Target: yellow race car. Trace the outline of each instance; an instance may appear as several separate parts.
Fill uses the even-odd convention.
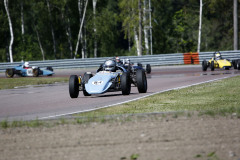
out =
[[[202,69],[203,71],[207,71],[207,68],[210,67],[211,71],[214,71],[215,68],[222,68],[226,70],[229,70],[232,66],[232,62],[231,64],[230,60],[226,59],[223,59],[220,52],[215,52],[213,55],[212,59],[211,59],[208,61],[204,60],[202,63]]]

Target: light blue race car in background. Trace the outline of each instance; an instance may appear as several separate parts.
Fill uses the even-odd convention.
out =
[[[129,95],[131,91],[131,80],[130,73],[122,66],[118,66],[114,60],[108,60],[102,65],[103,69],[98,71],[94,76],[91,72],[86,72],[83,76],[83,77],[75,75],[71,75],[69,81],[69,93],[71,98],[77,98],[79,94],[79,91],[83,91],[84,96],[90,96],[94,94],[102,94],[106,92],[121,91],[123,95]],[[146,93],[147,91],[147,79],[144,71],[140,69],[137,73],[137,86],[140,94],[141,93]]]
[[[46,67],[46,69],[42,69],[38,67],[34,66],[30,67],[28,62],[25,62],[18,66],[14,66],[16,67],[6,69],[6,70],[5,74],[7,78],[11,78],[15,75],[21,76],[22,77],[26,77],[30,76],[33,77],[37,77],[42,75],[43,76],[52,76],[54,74],[53,69],[52,67]]]

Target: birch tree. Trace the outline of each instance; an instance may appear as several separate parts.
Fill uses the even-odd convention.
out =
[[[70,20],[68,16],[67,21],[67,33],[69,46],[71,59],[73,57],[73,53],[72,40],[72,35],[70,25]]]
[[[12,48],[13,43],[14,39],[13,29],[10,15],[8,7],[8,0],[4,0],[4,4],[8,19],[9,25],[9,27],[11,38],[9,46],[9,50],[10,62],[13,63]]]
[[[82,10],[84,2],[83,0],[78,0],[78,4],[79,16],[79,21],[81,24],[82,18]],[[85,55],[83,44],[83,32],[81,32],[80,37],[80,41],[82,48],[81,46],[82,59],[84,59]]]
[[[152,13],[151,4],[151,0],[149,0],[149,25],[150,29],[149,27],[150,31],[150,48],[151,56],[153,54],[152,47],[152,22],[151,24],[152,18]]]
[[[88,3],[88,0],[86,0],[84,11],[82,20],[80,26],[78,36],[77,42],[75,50],[74,58],[75,60],[78,51],[80,38],[81,36],[82,28],[85,17],[87,7]]]
[[[197,50],[198,54],[200,51],[201,41],[201,37],[202,23],[202,7],[203,3],[202,5],[202,0],[200,0],[200,6],[199,19],[199,28],[198,41],[198,45]]]
[[[97,57],[97,37],[96,33],[97,35],[96,22],[96,8],[97,0],[93,0],[93,9],[94,21],[93,19],[94,23],[94,29],[93,27],[94,35],[94,57]]]
[[[234,0],[233,5],[234,10],[233,11],[233,16],[234,28],[233,26],[234,30],[234,50],[238,50],[238,13],[237,15],[238,11],[238,0]]]
[[[42,59],[44,62],[45,58],[45,52],[44,52],[40,38],[39,33],[35,24],[34,23],[34,28],[36,33],[38,42],[42,55]]]
[[[139,21],[138,19],[139,23],[139,49],[138,56],[142,56],[142,10],[141,6],[142,8],[141,0],[138,0],[138,5],[139,17]]]
[[[130,0],[132,1],[126,0],[122,0],[119,2],[119,6],[121,10],[120,16],[121,16],[123,22],[122,26],[125,33],[125,38],[127,35],[128,39],[131,39],[131,36],[134,40],[134,43],[136,47],[137,55],[142,55],[142,47],[141,34],[142,30],[141,26],[142,24],[141,19],[143,19],[139,17],[142,17],[141,10],[141,0]],[[137,31],[138,29],[138,33]]]
[[[24,25],[24,12],[23,14],[24,10],[23,5],[23,1],[20,2],[21,4],[20,3],[21,7],[21,31],[23,40],[24,42],[24,36],[25,32]]]
[[[64,22],[65,29],[68,42],[69,49],[70,53],[70,58],[73,58],[73,54],[72,39],[72,33],[70,25],[69,12],[69,8],[68,4],[64,4],[61,8],[62,19]],[[63,13],[66,12],[66,15]]]
[[[140,55],[140,51],[139,48],[140,50],[139,43],[138,35],[136,29],[136,28],[134,28],[134,34],[135,44],[136,42],[137,55]]]
[[[83,27],[84,25],[84,49],[85,57],[88,57],[87,48],[87,34],[86,29],[87,31],[86,26],[86,24],[85,21]]]
[[[52,17],[50,5],[49,0],[46,0],[47,4],[48,11],[49,15],[50,23],[51,31],[53,42],[53,44],[54,56],[56,60],[56,42],[55,35],[52,22]]]
[[[149,44],[148,41],[149,43],[148,36],[149,38],[148,30],[149,26],[147,24],[147,18],[148,12],[146,8],[147,8],[147,4],[146,0],[144,0],[144,6],[143,11],[144,15],[143,16],[144,30],[144,36],[145,48],[147,56],[149,53]]]

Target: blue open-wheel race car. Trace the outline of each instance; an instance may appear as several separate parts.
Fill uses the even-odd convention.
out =
[[[29,66],[29,62],[24,62],[26,63],[23,63],[18,66],[16,66],[12,68],[8,68],[6,69],[5,74],[7,78],[11,78],[15,75],[17,75],[23,77],[29,77],[27,76],[33,77],[37,77],[42,75],[43,76],[52,76],[54,74],[53,69],[53,68],[49,66],[50,67],[46,67],[46,69],[42,69],[39,67],[33,66]]]
[[[90,96],[96,94],[102,94],[106,92],[118,91],[122,91],[123,96],[124,95],[129,95],[131,91],[131,78],[130,74],[127,69],[122,66],[117,65],[115,60],[107,60],[102,66],[101,64],[101,69],[98,70],[96,74],[89,72],[84,73],[83,77],[75,75],[71,75],[69,81],[69,93],[71,98],[77,98],[79,94],[79,91],[83,91],[84,96]],[[136,72],[137,82],[137,86],[139,93],[146,93],[147,91],[147,80],[146,75],[144,70],[140,70]]]

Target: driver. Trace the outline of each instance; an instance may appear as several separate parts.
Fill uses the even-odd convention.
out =
[[[130,59],[126,59],[125,61],[125,65],[130,65]]]
[[[123,66],[123,63],[117,55],[115,58],[117,65],[121,66],[122,64]]]
[[[104,63],[103,68],[104,66],[104,71],[107,71],[116,72],[117,68],[116,66],[116,62],[113,60],[108,60]]]
[[[216,56],[216,60],[220,60],[221,58],[221,57],[220,53],[216,53],[215,58]]]
[[[24,69],[29,69],[30,67],[29,62],[25,62],[23,66]]]

